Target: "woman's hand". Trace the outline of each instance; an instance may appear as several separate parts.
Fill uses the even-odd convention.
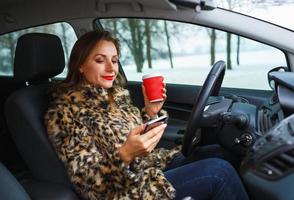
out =
[[[144,130],[145,126],[146,125],[142,125],[138,127],[137,127],[130,132],[126,141],[120,148],[118,152],[122,160],[127,164],[128,164],[137,156],[149,154],[156,146],[162,136],[167,125],[166,124],[162,124],[158,126],[143,134],[142,134]]]
[[[166,92],[166,85],[167,84],[163,83],[164,84],[163,89],[163,101],[155,102],[150,102],[147,97],[144,85],[142,83],[142,91],[144,99],[145,106],[145,110],[148,115],[152,118],[156,118],[154,117],[158,115],[157,114],[161,109],[167,97]]]

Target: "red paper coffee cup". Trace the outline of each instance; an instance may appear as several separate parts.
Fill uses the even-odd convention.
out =
[[[147,74],[142,77],[143,81],[143,83],[147,97],[150,102],[155,102],[164,100],[163,95],[163,76],[160,74]]]

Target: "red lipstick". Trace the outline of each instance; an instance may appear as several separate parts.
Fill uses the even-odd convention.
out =
[[[102,76],[103,79],[109,80],[113,80],[114,78],[114,76]]]

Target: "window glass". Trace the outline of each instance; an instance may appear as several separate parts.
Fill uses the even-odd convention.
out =
[[[270,69],[281,65],[286,66],[286,61],[284,53],[277,49],[249,39],[222,31],[196,25],[186,23],[162,20],[146,19],[100,19],[99,21],[104,28],[112,32],[120,40],[122,48],[122,55],[120,61],[128,80],[135,81],[141,81],[141,75],[155,72],[163,74],[167,83],[198,85],[202,85],[213,63],[219,60],[224,60],[227,65],[226,75],[223,84],[224,87],[260,89],[269,89],[267,78],[267,73]]]
[[[10,33],[2,35],[0,35],[0,76],[13,76],[13,67],[15,50],[17,41],[19,37],[27,33],[35,32],[38,33],[48,33],[56,35],[61,39],[63,47],[65,58],[66,65],[68,60],[69,55],[74,43],[77,39],[74,31],[72,27],[67,23],[61,22],[63,23],[58,23],[47,25],[30,28]],[[67,72],[66,67],[63,72],[56,77],[65,77]]]

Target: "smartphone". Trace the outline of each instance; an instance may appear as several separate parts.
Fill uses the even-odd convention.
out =
[[[167,122],[168,117],[165,115],[163,115],[155,119],[153,119],[145,123],[145,125],[146,125],[144,130],[143,133],[145,133],[154,128],[164,123],[168,123]]]

